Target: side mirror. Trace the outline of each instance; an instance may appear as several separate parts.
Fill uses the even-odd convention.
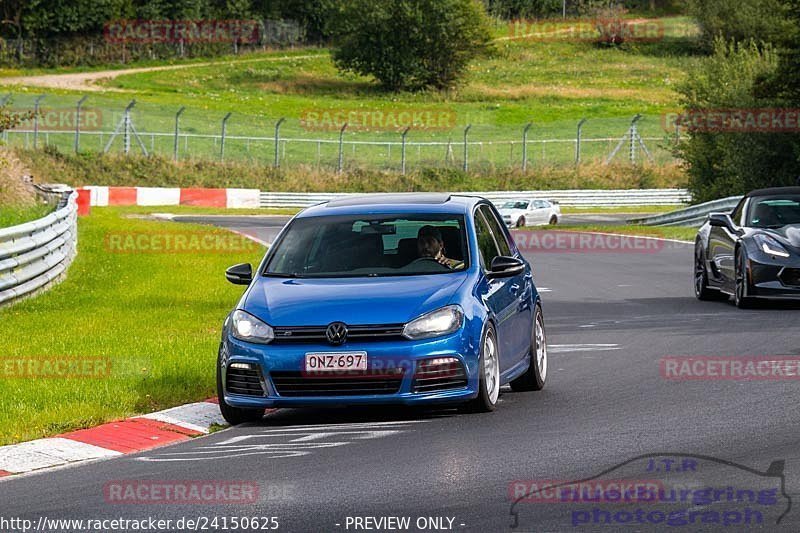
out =
[[[253,276],[252,266],[248,263],[244,264],[238,264],[228,268],[225,273],[226,279],[231,283],[237,285],[248,285],[252,282]]]
[[[739,229],[734,223],[732,219],[729,214],[723,213],[711,213],[709,216],[709,222],[710,226],[715,227],[720,227],[725,228],[732,233],[739,233]]]
[[[524,273],[525,269],[525,263],[520,259],[514,257],[498,256],[493,259],[489,271],[486,278],[493,279],[513,277]]]

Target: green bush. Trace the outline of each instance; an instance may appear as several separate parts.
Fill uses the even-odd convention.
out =
[[[386,88],[392,90],[418,90],[428,87],[440,89],[451,87],[464,73],[470,61],[488,50],[490,39],[490,24],[482,5],[478,0],[352,0],[345,5],[337,22],[334,61],[339,69],[372,76]]]
[[[715,39],[720,36],[727,40],[746,41],[752,39],[758,42],[775,43],[780,42],[784,35],[792,28],[787,18],[786,0],[738,0],[732,5],[731,0],[689,0],[689,11],[699,22],[702,33],[702,40],[708,49],[713,49]]]

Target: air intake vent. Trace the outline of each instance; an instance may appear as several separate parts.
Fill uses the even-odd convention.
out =
[[[449,357],[447,358],[441,358],[422,360],[417,363],[412,389],[413,393],[431,392],[463,388],[467,386],[467,377],[466,372],[461,362],[455,358]]]
[[[403,379],[403,369],[395,369],[378,375],[367,373],[358,374],[354,373],[340,374],[309,374],[302,372],[278,371],[271,372],[271,378],[276,391],[281,396],[297,397],[306,396],[344,396],[367,395],[385,395],[398,393]]]
[[[245,363],[233,363],[228,366],[226,373],[226,391],[231,394],[250,396],[264,396],[264,391],[261,382],[261,373],[259,367],[256,365]]]

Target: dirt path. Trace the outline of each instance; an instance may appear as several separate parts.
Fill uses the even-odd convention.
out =
[[[213,61],[172,65],[111,70],[60,74],[49,74],[0,78],[0,85],[18,85],[84,91],[123,91],[119,89],[109,88],[97,84],[102,81],[110,80],[123,75],[150,72],[173,70],[233,63],[248,63],[270,61],[282,61],[290,59],[310,59],[324,56],[326,54],[310,54],[308,55],[263,57],[235,60]]]

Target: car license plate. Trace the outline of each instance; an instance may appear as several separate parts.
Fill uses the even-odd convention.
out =
[[[323,352],[321,353],[307,353],[305,356],[305,372],[350,371],[367,370],[367,352],[343,352],[327,353]]]

